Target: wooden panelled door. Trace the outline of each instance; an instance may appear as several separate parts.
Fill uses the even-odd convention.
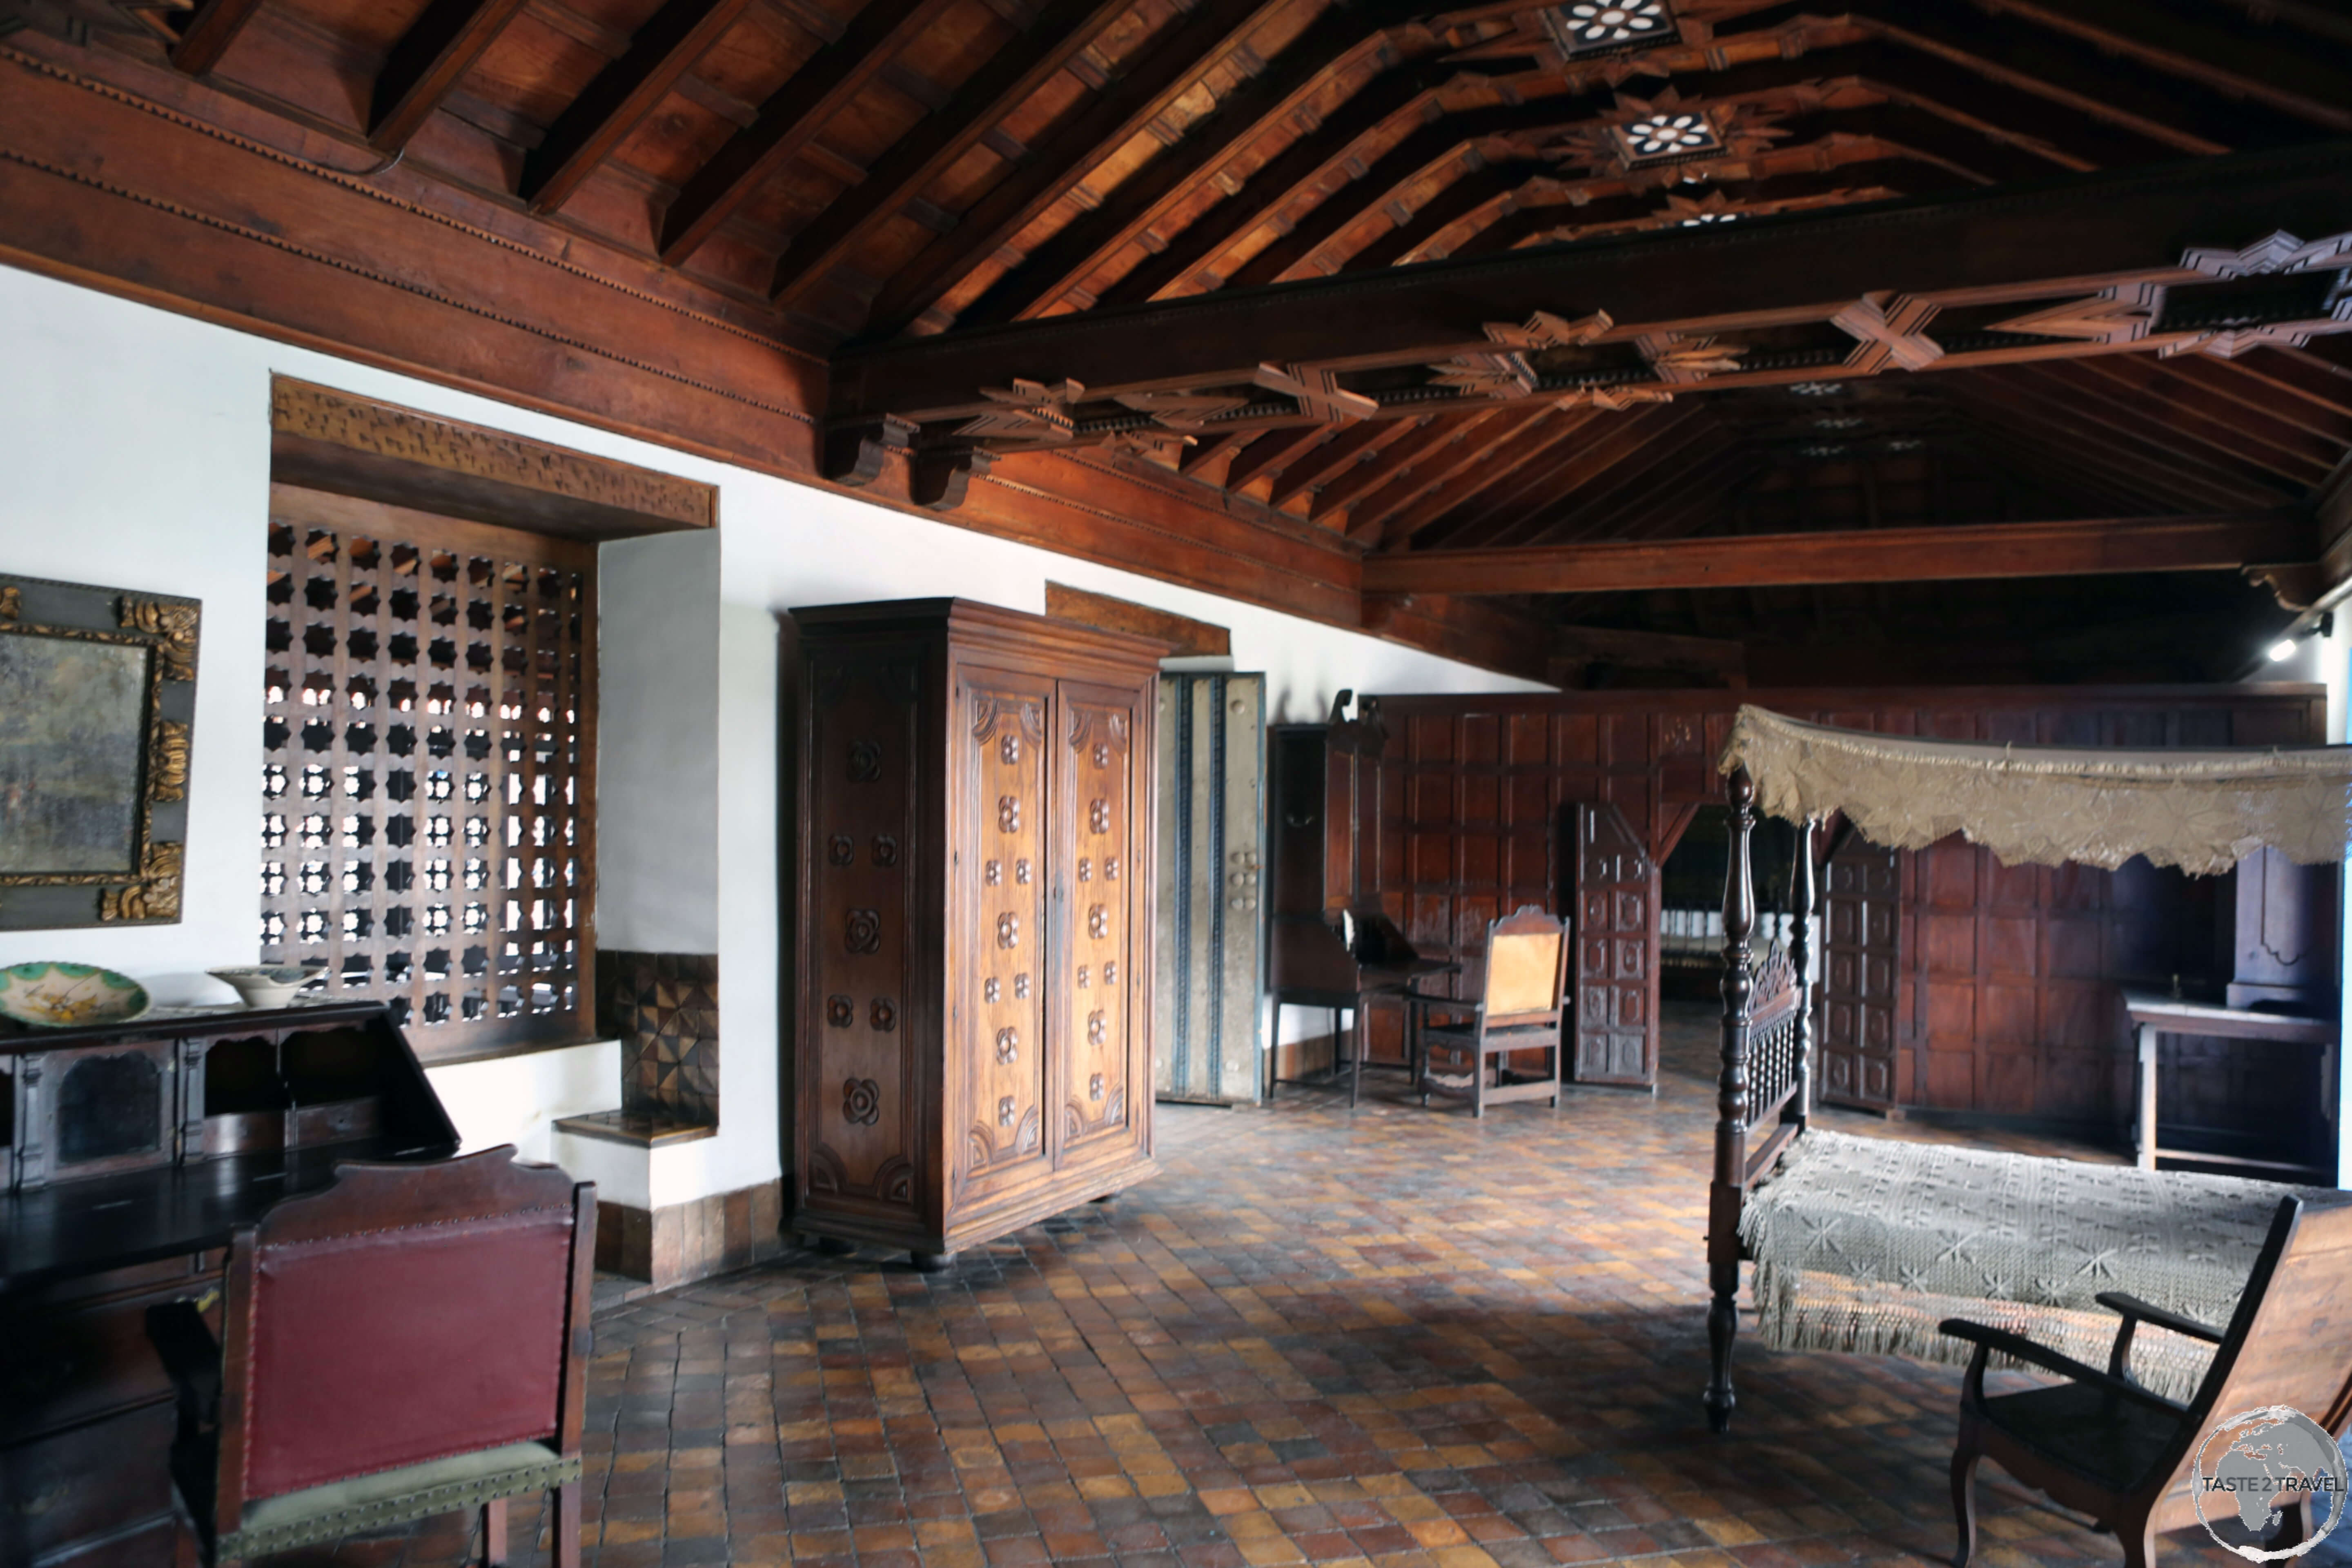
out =
[[[1155,890],[1138,869],[1147,864],[1137,851],[1150,825],[1137,820],[1138,773],[1155,760],[1138,753],[1139,714],[1134,689],[1062,681],[1055,689],[1065,742],[1060,787],[1067,838],[1055,856],[1057,920],[1053,948],[1064,971],[1056,999],[1070,1011],[1057,1036],[1066,1045],[1060,1057],[1063,1121],[1055,1162],[1058,1167],[1123,1151],[1133,1142],[1137,1110],[1151,1094],[1148,1037],[1139,1014],[1151,1005],[1146,978],[1135,961],[1136,933],[1150,930],[1144,912]]]
[[[1827,861],[1822,924],[1823,961],[1817,1038],[1818,1063],[1812,1076],[1815,1099],[1824,1103],[1883,1110],[1895,1104],[1897,994],[1900,973],[1900,876],[1896,852],[1850,835]]]
[[[1658,939],[1657,920],[1659,872],[1644,844],[1614,804],[1574,805],[1572,932],[1575,949],[1573,1079],[1581,1083],[1655,1089],[1657,1056]]]

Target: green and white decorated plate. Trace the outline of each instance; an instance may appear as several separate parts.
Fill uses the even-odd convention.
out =
[[[98,966],[68,963],[33,962],[0,969],[0,1015],[33,1026],[57,1027],[78,1026],[129,1021],[145,1015],[152,1004],[148,991],[128,977]]]

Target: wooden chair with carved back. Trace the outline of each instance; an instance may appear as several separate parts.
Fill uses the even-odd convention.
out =
[[[1950,1475],[1959,1537],[1955,1568],[1966,1568],[1975,1545],[1974,1475],[1984,1458],[2120,1537],[2127,1568],[2147,1568],[2155,1562],[2157,1535],[2200,1522],[2192,1489],[2197,1452],[2216,1424],[2246,1412],[2289,1405],[2339,1436],[2352,1413],[2352,1203],[2317,1205],[2284,1196],[2229,1326],[2220,1331],[2118,1292],[2095,1298],[2121,1319],[2105,1372],[2073,1360],[2017,1333],[1958,1320],[1945,1321],[1941,1331],[1976,1343],[1963,1385],[1959,1433]],[[2136,1328],[2145,1322],[2216,1345],[2203,1383],[2186,1405],[2160,1396],[2128,1378],[2129,1352]],[[2057,1374],[2065,1382],[2015,1393],[1988,1395],[1983,1386],[1990,1356],[1999,1353]],[[2286,1542],[2301,1541],[2306,1521],[2299,1506],[2284,1509]],[[2236,1511],[2228,1493],[2209,1496],[2207,1517]]]
[[[1474,1116],[1481,1117],[1488,1104],[1540,1099],[1558,1106],[1561,1079],[1567,977],[1567,924],[1532,904],[1489,923],[1482,994],[1474,1004],[1412,992],[1406,999],[1412,1011],[1416,1081],[1424,1106],[1433,1093],[1470,1100]],[[1516,1079],[1507,1063],[1514,1055],[1538,1050],[1545,1053],[1549,1070],[1541,1079]],[[1468,1021],[1440,1025],[1428,1022],[1431,1014],[1466,1015]],[[1442,1071],[1433,1059],[1442,1054],[1450,1060]]]
[[[181,1426],[172,1467],[206,1565],[225,1564],[446,1512],[481,1510],[484,1563],[504,1563],[508,1499],[549,1491],[554,1565],[577,1568],[581,1552],[582,1440],[595,1214],[595,1190],[553,1167],[520,1163],[508,1146],[439,1163],[341,1165],[331,1187],[279,1204],[231,1239],[218,1342],[190,1301],[152,1309],[147,1327],[180,1394]]]

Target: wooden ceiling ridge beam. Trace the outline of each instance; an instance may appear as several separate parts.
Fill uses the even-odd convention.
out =
[[[753,123],[736,132],[688,178],[662,218],[658,248],[664,263],[677,267],[693,255],[770,177],[804,150],[829,120],[885,70],[893,59],[946,12],[956,0],[871,0],[848,21],[840,37],[819,47],[761,107]]]
[[[1048,0],[1017,42],[998,51],[960,87],[948,103],[916,125],[876,160],[861,183],[839,195],[793,237],[777,261],[770,289],[777,305],[792,309],[836,266],[984,139],[997,125],[1050,81],[1131,7],[1132,0]]]
[[[2352,142],[2337,142],[2061,179],[2037,184],[1751,225],[1732,225],[1360,274],[1276,288],[1223,289],[1196,297],[846,350],[834,358],[832,405],[837,421],[967,417],[992,407],[980,392],[1024,378],[1068,378],[1099,397],[1139,390],[1250,384],[1263,363],[1353,366],[1425,364],[1483,344],[1479,322],[1615,311],[1612,337],[1827,320],[1867,296],[1903,295],[1927,301],[2021,300],[2093,293],[2110,280],[2176,277],[2186,247],[2245,245],[2275,230],[2318,237],[2352,229]],[[2053,353],[2107,347],[2053,339]]]
[[[885,339],[904,331],[984,261],[1013,240],[1095,170],[1159,119],[1208,71],[1246,43],[1282,0],[1202,0],[1133,52],[1126,69],[961,216],[953,231],[939,236],[888,281],[868,316],[866,333]]]
[[[752,0],[667,0],[629,39],[625,51],[609,62],[550,126],[541,143],[525,155],[520,194],[533,212],[556,211],[625,141],[747,10]]]
[[[400,153],[497,38],[509,21],[522,9],[526,0],[432,0],[390,50],[372,86],[367,142],[381,153]]]
[[[975,325],[1030,318],[1045,312],[1139,238],[1206,179],[1247,150],[1276,119],[1295,115],[1305,101],[1369,51],[1399,53],[1394,33],[1412,13],[1413,0],[1371,0],[1365,5],[1336,6],[1325,12],[1259,72],[1237,85],[1207,114],[1189,126],[1174,146],[1162,149],[1113,188],[1101,206],[1075,219],[957,313],[959,322]]]
[[[1517,549],[1418,552],[1368,556],[1363,564],[1364,593],[1416,592],[1466,595],[1640,592],[1674,588],[1729,588],[2241,569],[2248,564],[2311,558],[2318,545],[2312,515],[2301,509],[2155,518],[2106,518],[2057,521],[1844,530],[1656,541],[1593,542]]]

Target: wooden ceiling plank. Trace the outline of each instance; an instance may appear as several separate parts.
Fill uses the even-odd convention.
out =
[[[1302,98],[1325,85],[1364,50],[1386,45],[1385,14],[1398,10],[1396,0],[1374,0],[1370,7],[1345,6],[1328,10],[1280,52],[1269,67],[1235,87],[1211,113],[1187,128],[1180,142],[1157,153],[1112,189],[1101,207],[1080,216],[957,314],[958,323],[975,326],[1041,315],[1125,250],[1207,177],[1249,148],[1277,117],[1295,112]]]
[[[2308,363],[2291,351],[2267,347],[2230,361],[2199,359],[2202,369],[2249,382],[2295,398],[2320,412],[2322,417],[2352,419],[2352,379],[2335,374],[2330,369]]]
[[[2051,461],[2104,476],[2156,510],[2188,503],[2226,509],[2245,504],[2242,491],[2180,474],[2160,448],[2148,448],[2134,437],[2129,442],[2116,440],[2114,432],[2080,419],[2063,400],[2053,401],[1989,383],[1980,387],[1955,386],[1951,395],[1992,427],[2005,430],[2018,446],[2046,452]]]
[[[1454,70],[1387,70],[1346,100],[1311,132],[1300,137],[1249,177],[1239,191],[1221,201],[1174,236],[1160,252],[1147,257],[1098,297],[1099,308],[1142,302],[1193,279],[1259,224],[1334,175],[1355,144],[1396,117],[1427,103],[1432,88]]]
[[[1843,304],[1883,289],[1930,299],[2045,297],[2108,278],[2170,276],[2185,242],[2244,244],[2244,234],[2339,232],[2352,225],[2352,148],[2334,142],[2044,183],[2037,186],[1750,226],[1736,225],[1382,271],[1270,289],[1231,289],[1152,306],[849,349],[833,358],[834,419],[965,417],[988,406],[977,390],[1043,375],[1075,380],[1101,396],[1129,389],[1249,384],[1261,363],[1414,364],[1476,341],[1478,321],[1609,310],[1622,333],[1683,321],[1727,331],[1745,323],[1821,320]]]
[[[947,105],[912,128],[875,162],[863,183],[841,195],[793,237],[776,264],[770,292],[780,306],[793,308],[835,267],[990,134],[1004,119],[1032,97],[1131,8],[1132,0],[1051,0],[1016,43],[1000,50],[959,89]]]
[[[1719,507],[1750,469],[1770,466],[1769,455],[1749,449],[1744,457],[1736,436],[1720,426],[1701,426],[1688,439],[1612,473],[1607,485],[1593,491],[1577,517],[1587,537],[1635,539],[1660,535],[1662,512],[1696,494],[1715,493]],[[1670,443],[1659,442],[1653,447],[1664,449]]]
[[[1537,510],[1508,518],[1479,539],[1483,545],[1522,531],[1579,502],[1580,490],[1601,481],[1617,465],[1634,460],[1662,440],[1687,441],[1707,422],[1707,414],[1692,404],[1641,409],[1622,417],[1613,427],[1601,429],[1597,438],[1580,447],[1556,474],[1552,481],[1553,500]]]
[[[1363,562],[1364,593],[1416,592],[1464,595],[1650,591],[1687,587],[1728,588],[2240,569],[2249,563],[2310,558],[2318,544],[2311,516],[2297,510],[2144,518],[1833,531],[1658,541],[1595,542],[1519,549],[1375,553]]]
[[[1326,482],[1310,502],[1309,518],[1317,521],[1335,521],[1363,498],[1385,487],[1429,454],[1449,443],[1456,432],[1477,422],[1487,410],[1481,406],[1465,410],[1446,409],[1423,423],[1412,421],[1410,433],[1385,447],[1379,459],[1360,465]]]
[[[1600,412],[1588,408],[1575,411],[1547,432],[1546,437],[1509,464],[1500,487],[1480,497],[1479,504],[1437,521],[1433,528],[1443,538],[1455,539],[1520,510],[1531,497],[1549,490],[1551,476],[1570,461],[1588,440],[1591,427],[1605,416]]]
[[[885,70],[894,58],[949,10],[956,0],[871,0],[851,20],[839,37],[814,52],[761,106],[755,123],[736,132],[687,182],[663,218],[659,250],[664,262],[676,267],[693,255],[760,186],[799,154],[829,120]]]
[[[2056,0],[2053,3],[2031,3],[2027,0],[1981,0],[1997,16],[2014,16],[2081,39],[2104,53],[2123,56],[2167,74],[2197,82],[2224,98],[2263,103],[2276,110],[2338,132],[2352,132],[2352,109],[2341,100],[2341,81],[2331,78],[2325,61],[2303,58],[2294,51],[2258,50],[2227,29],[2200,26],[2140,0]],[[2282,78],[2296,82],[2294,87],[2281,85]]]
[[[1462,500],[1475,495],[1492,479],[1481,470],[1501,468],[1493,456],[1514,441],[1531,436],[1558,413],[1547,400],[1529,409],[1503,408],[1445,463],[1416,474],[1412,491],[1385,505],[1378,495],[1350,512],[1349,536],[1382,544],[1400,543]]]
[[[961,216],[955,229],[933,241],[888,281],[867,319],[868,333],[887,338],[903,331],[987,258],[1006,246],[1104,162],[1162,115],[1202,75],[1246,41],[1281,0],[1203,0],[1136,52],[1131,67]]]
[[[1275,430],[1256,437],[1234,457],[1223,483],[1227,490],[1238,490],[1256,478],[1276,470],[1312,448],[1328,434],[1328,427],[1318,424]]]
[[[214,68],[242,29],[260,9],[264,0],[204,0],[169,51],[173,68],[192,76],[204,76]]]
[[[533,212],[554,212],[608,158],[746,11],[751,0],[668,0],[631,37],[625,52],[611,61],[551,125],[542,142],[525,156],[520,194]]]
[[[2274,504],[2286,499],[2287,485],[2210,459],[2150,426],[2135,413],[2084,389],[2021,373],[2021,367],[2010,366],[1992,373],[1985,389],[2034,412],[2036,425],[2051,434],[2069,432],[2077,441],[2146,468],[2153,478],[2204,496],[2207,508]],[[2085,453],[2080,445],[2066,451],[2069,460],[2082,460]]]
[[[400,152],[488,47],[525,0],[433,0],[390,51],[373,85],[368,142],[381,153]]]
[[[1572,520],[1580,534],[1592,535],[1620,526],[1626,510],[1622,503],[1643,493],[1643,480],[1672,464],[1672,473],[1701,478],[1708,462],[1733,445],[1734,437],[1716,422],[1702,416],[1685,425],[1671,427],[1631,451],[1569,495],[1511,521],[1488,537],[1488,545],[1526,542],[1549,535],[1562,523]]]
[[[2319,422],[2315,409],[2308,425],[2296,417],[2303,406],[2298,401],[2274,395],[2267,402],[2250,395],[2252,384],[2209,380],[2203,363],[2218,365],[2229,363],[2189,353],[2165,360],[2138,355],[2110,355],[2073,362],[2084,373],[2207,420],[2231,450],[2242,449],[2234,443],[2247,443],[2275,454],[2283,472],[2315,464],[2323,473],[2332,469],[2352,441],[2352,421],[2337,421],[2332,428],[2314,428]]]
[[[1276,478],[1269,500],[1279,509],[1300,492],[1310,490],[1332,476],[1354,465],[1368,462],[1417,426],[1411,421],[1365,421],[1346,428],[1332,438],[1285,466]]]
[[[2223,471],[2240,473],[2252,482],[2305,489],[2324,479],[2342,448],[2291,449],[2203,415],[2183,399],[2150,391],[2083,363],[2051,361],[2009,368],[2006,375],[2052,382],[2103,409],[2113,409],[2123,418],[2141,420],[2165,433],[2169,445],[2189,458],[2200,452]]]

